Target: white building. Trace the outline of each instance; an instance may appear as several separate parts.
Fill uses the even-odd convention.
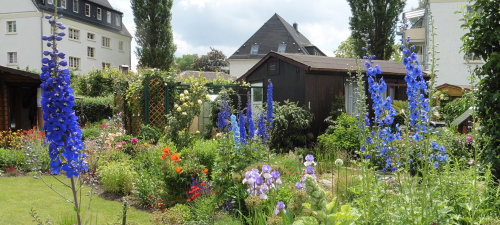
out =
[[[59,10],[63,16],[60,20],[67,28],[63,31],[67,34],[58,44],[58,48],[66,54],[66,59],[71,70],[78,74],[85,74],[94,68],[99,69],[108,66],[126,69],[130,68],[131,62],[131,43],[132,37],[122,23],[122,13],[113,9],[107,0],[58,0],[58,5],[66,9]],[[51,50],[42,42],[41,35],[50,35],[50,25],[44,17],[53,13],[55,0],[0,0],[0,48],[0,65],[15,68],[27,68],[40,70],[43,50]]]
[[[432,15],[435,29],[436,57],[438,59],[436,69],[436,85],[440,85],[445,83],[456,85],[466,85],[470,84],[468,78],[471,72],[470,70],[483,63],[483,61],[476,58],[471,55],[461,52],[462,43],[461,38],[466,32],[461,26],[464,22],[462,20],[467,10],[467,0],[426,0],[424,8],[404,13],[402,19],[416,21],[403,33],[404,37],[410,36],[411,42],[417,47],[419,59],[423,65],[425,70],[429,71],[431,66],[432,36],[430,19]],[[461,13],[458,11],[465,11]]]

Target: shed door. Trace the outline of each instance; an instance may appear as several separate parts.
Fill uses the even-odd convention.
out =
[[[262,112],[263,98],[263,83],[261,82],[254,82],[256,83],[251,83],[251,94],[252,110],[252,114],[253,118],[257,118],[260,114]]]

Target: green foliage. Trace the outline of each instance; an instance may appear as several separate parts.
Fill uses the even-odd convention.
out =
[[[195,60],[199,59],[197,54],[186,54],[181,57],[176,57],[175,61],[180,71],[185,71],[192,70],[194,69],[193,65]]]
[[[162,137],[162,133],[161,129],[147,125],[141,123],[140,130],[137,136],[144,140],[150,141],[152,144],[156,144],[160,139]]]
[[[163,185],[163,179],[160,178],[162,174],[161,171],[161,166],[164,165],[160,158],[162,154],[158,149],[150,149],[146,151],[139,152],[134,159],[134,168],[136,172],[134,182],[136,187],[133,192],[135,197],[139,202],[139,204],[145,207],[153,207],[156,202],[160,196],[159,191]]]
[[[471,8],[471,12],[465,14],[465,23],[463,27],[468,32],[461,38],[464,43],[463,51],[478,56],[485,60],[485,64],[475,70],[476,75],[480,78],[477,94],[477,111],[478,115],[481,119],[481,124],[480,135],[485,138],[483,146],[483,158],[485,163],[492,164],[493,174],[500,179],[500,104],[497,104],[500,100],[500,46],[498,41],[500,38],[500,29],[498,25],[500,22],[500,14],[497,12],[500,7],[500,1],[480,0],[470,2]]]
[[[221,68],[224,67],[228,66],[228,62],[226,57],[223,53],[222,51],[212,48],[210,48],[210,52],[207,53],[207,55],[204,55],[199,58],[196,58],[192,66],[195,70],[202,71],[210,71],[214,72],[217,71],[221,71]]]
[[[26,164],[27,158],[24,153],[20,150],[14,149],[10,149],[0,148],[0,170],[6,171],[5,170],[10,167],[14,167],[18,170],[22,171],[27,169],[27,165]]]
[[[349,22],[352,33],[351,36],[354,40],[354,51],[358,57],[362,57],[366,53],[362,49],[367,43],[371,44],[368,48],[369,55],[376,55],[377,59],[389,60],[394,50],[393,46],[395,35],[395,30],[398,17],[402,12],[405,5],[405,0],[399,0],[378,1],[372,0],[348,0],[351,9],[352,15]],[[361,39],[367,34],[365,42]]]
[[[337,152],[340,150],[346,150],[349,154],[354,155],[355,153],[360,147],[358,128],[356,124],[356,118],[345,113],[342,113],[336,120],[331,128],[327,130],[327,132],[319,136],[318,137],[318,142],[324,153],[333,153],[333,159],[337,158]]]
[[[182,155],[189,158],[197,159],[200,165],[202,165],[209,170],[209,174],[213,170],[217,156],[217,148],[218,142],[214,140],[208,140],[198,139],[194,141],[192,148],[191,146],[182,150]]]
[[[111,69],[107,69],[105,70],[94,70],[90,71],[87,75],[82,75],[78,76],[78,80],[75,86],[76,88],[75,92],[79,95],[91,97],[108,96],[113,93],[113,75],[120,72],[115,71]]]
[[[213,222],[217,207],[216,204],[214,195],[209,196],[201,197],[200,197],[193,201],[190,205],[191,214],[192,214],[191,220],[193,223],[200,224],[213,224]]]
[[[172,224],[176,225],[181,224],[183,224],[190,220],[192,216],[191,214],[190,207],[184,204],[176,204],[174,207],[170,208],[163,213],[162,213],[158,211],[153,213],[151,220],[155,225]]]
[[[138,46],[136,52],[139,59],[139,66],[142,67],[158,68],[164,70],[168,70],[174,62],[174,54],[176,47],[173,41],[173,35],[171,25],[171,9],[173,4],[173,0],[148,1],[140,0],[131,0],[131,6],[134,16],[134,21],[136,25],[136,35],[135,35]]]
[[[334,51],[335,57],[342,58],[356,58],[357,56],[357,55],[354,51],[354,40],[350,35],[346,40],[342,41],[336,50]]]
[[[88,126],[83,128],[82,129],[82,139],[83,141],[88,140],[96,140],[100,138],[101,130],[98,126]]]
[[[112,161],[98,168],[98,172],[100,176],[100,181],[103,186],[105,191],[108,192],[118,194],[127,194],[131,192],[133,187],[133,180],[134,174],[132,166],[129,161]]]
[[[79,116],[79,123],[95,122],[112,117],[113,115],[112,104],[113,106],[113,95],[103,97],[83,97],[83,99],[76,101],[74,109],[77,116]]]
[[[296,146],[305,146],[307,141],[306,135],[308,131],[313,118],[312,113],[300,107],[295,103],[286,101],[281,106],[275,103],[274,114],[274,118],[273,127],[270,133],[270,147],[281,151],[285,150],[286,151]]]
[[[473,99],[474,97],[472,92],[465,92],[461,98],[454,99],[454,100],[448,103],[440,110],[440,114],[442,119],[443,120],[449,123],[450,123],[455,119],[466,111],[471,107],[473,106]]]

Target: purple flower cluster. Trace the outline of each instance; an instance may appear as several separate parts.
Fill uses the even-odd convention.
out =
[[[305,158],[304,166],[306,166],[305,173],[305,174],[303,177],[302,175],[301,181],[297,182],[295,186],[296,186],[296,189],[305,189],[305,183],[306,175],[309,175],[313,177],[315,179],[317,178],[315,174],[316,174],[314,168],[317,164],[314,160],[314,156],[309,154]]]
[[[370,56],[364,64],[367,70],[368,82],[369,86],[368,90],[373,101],[372,108],[374,112],[374,122],[377,127],[377,130],[372,130],[371,135],[367,136],[364,144],[369,147],[374,145],[376,152],[374,156],[383,158],[385,161],[385,166],[381,169],[383,173],[391,170],[393,173],[397,168],[395,167],[401,163],[398,160],[394,165],[392,160],[399,157],[395,151],[395,146],[391,144],[392,141],[401,139],[399,127],[399,124],[396,125],[396,132],[391,131],[391,126],[397,113],[392,104],[392,100],[389,95],[385,100],[381,96],[387,91],[387,85],[382,76],[378,82],[376,80],[377,75],[383,74],[379,65],[373,66],[373,60],[375,56]],[[368,115],[365,115],[365,122],[368,126],[370,123]],[[369,159],[373,156],[368,153],[363,156],[367,159]],[[366,152],[366,148],[364,145],[362,152]]]
[[[439,168],[439,162],[448,162],[446,151],[446,149],[444,146],[444,145],[439,146],[434,140],[432,143],[431,141],[431,146],[434,151],[438,151],[436,154],[432,153],[430,155],[428,161],[433,163],[433,166],[437,168],[438,166]]]
[[[273,85],[270,79],[268,81],[267,96],[267,109],[266,120],[268,121],[269,127],[270,128],[272,128],[273,120]]]
[[[240,129],[236,120],[236,116],[235,115],[231,115],[231,120],[233,136],[235,148],[237,150],[239,150],[241,146],[240,141]]]
[[[427,85],[419,62],[416,53],[412,51],[415,47],[414,45],[409,48],[402,44],[401,49],[404,57],[403,61],[406,71],[405,81],[407,82],[407,91],[408,101],[410,108],[410,123],[409,127],[414,127],[414,131],[413,138],[416,142],[422,140],[422,133],[428,133],[427,123],[429,120],[429,101],[426,95],[428,94],[427,89]],[[408,45],[411,39],[408,36],[407,43]]]
[[[245,177],[243,180],[243,184],[247,184],[249,187],[246,191],[252,196],[258,196],[261,200],[265,200],[268,198],[267,193],[272,188],[276,189],[276,187],[282,184],[279,171],[275,170],[271,171],[272,170],[271,166],[267,165],[263,165],[262,172],[255,168],[245,173]]]
[[[44,123],[44,128],[49,145],[49,155],[51,159],[50,166],[52,174],[59,174],[61,169],[66,172],[66,176],[70,178],[74,176],[78,177],[79,173],[83,171],[87,171],[87,164],[84,160],[86,155],[81,152],[84,146],[81,140],[82,133],[78,123],[78,119],[73,109],[74,103],[74,97],[73,90],[70,86],[69,70],[63,67],[67,66],[67,61],[64,60],[65,54],[57,49],[57,41],[61,41],[65,33],[58,31],[66,28],[62,23],[58,22],[51,16],[46,16],[50,23],[53,35],[47,36],[43,36],[42,40],[47,41],[46,46],[52,49],[49,51],[44,51],[42,55],[46,56],[42,60],[42,72],[40,75],[42,82],[41,87],[43,91],[41,103],[42,107]]]
[[[284,202],[280,201],[279,201],[275,207],[273,211],[274,216],[275,215],[278,215],[282,211],[285,216],[287,213],[287,211],[286,211]]]
[[[245,121],[244,115],[245,114],[241,113],[239,119],[239,129],[240,129],[239,133],[240,135],[240,139],[241,143],[246,144],[247,144],[246,136]]]
[[[218,130],[223,132],[227,132],[228,130],[226,129],[228,124],[227,124],[226,120],[228,120],[230,116],[230,111],[229,104],[225,95],[223,93],[221,101],[220,110],[218,114]]]
[[[265,141],[269,138],[269,136],[267,130],[267,128],[265,124],[265,119],[263,114],[261,114],[258,121],[258,125],[257,136],[260,136],[264,142]]]

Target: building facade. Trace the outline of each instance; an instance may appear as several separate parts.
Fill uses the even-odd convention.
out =
[[[244,43],[239,47],[235,53],[228,58],[231,75],[238,78],[244,74],[262,59],[268,52],[290,53],[310,55],[314,55],[327,56],[315,46],[301,33],[299,31],[297,22],[291,25],[280,16],[278,14],[274,14],[265,24]]]
[[[63,7],[59,11],[62,17],[59,21],[66,25],[65,34],[62,41],[58,42],[58,48],[65,53],[69,68],[76,74],[85,74],[94,69],[101,69],[105,67],[121,68],[127,71],[131,64],[131,45],[132,37],[122,22],[122,13],[113,9],[107,0],[58,0],[58,6]],[[55,0],[0,0],[1,5],[0,10],[0,65],[15,68],[40,70],[41,66],[42,52],[50,49],[42,43],[41,35],[50,35],[51,31],[50,25],[44,17],[53,13]]]
[[[419,59],[427,72],[431,69],[431,63],[433,42],[432,35],[433,37],[432,27],[434,27],[435,58],[437,58],[436,73],[436,84],[439,85],[446,83],[456,85],[467,85],[471,83],[468,79],[472,70],[477,66],[482,65],[483,61],[470,54],[467,54],[461,51],[463,43],[460,38],[466,33],[465,29],[461,27],[464,22],[463,20],[469,8],[467,6],[467,0],[425,0],[423,8],[404,13],[403,18],[409,26],[406,30],[400,33],[405,38],[410,37],[411,41],[417,48]]]

